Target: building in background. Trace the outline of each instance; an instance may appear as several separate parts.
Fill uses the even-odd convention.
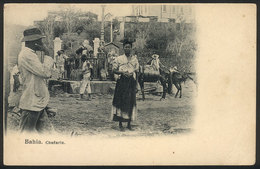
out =
[[[195,17],[195,14],[194,9],[192,6],[188,5],[132,5],[132,16],[141,16],[152,17],[156,17],[158,18],[158,22],[165,22],[172,21],[177,23],[180,22],[179,17],[182,15],[185,21],[185,22],[189,23],[193,21]]]
[[[123,39],[125,35],[126,30],[129,25],[139,23],[147,24],[151,22],[162,22],[166,24],[169,22],[178,24],[182,21],[188,24],[190,23],[194,23],[195,19],[195,10],[193,6],[189,5],[132,5],[132,15],[126,16],[121,16],[114,18],[118,20],[120,24],[118,36],[116,37],[116,41],[119,41]]]
[[[49,11],[48,13],[48,17],[54,18],[54,21],[57,23],[65,21],[65,20],[69,17],[63,14],[65,14],[64,11]],[[78,15],[74,17],[76,17],[80,20],[88,20],[92,19],[94,22],[98,21],[98,15],[94,13],[90,12],[77,12],[79,13],[75,13]],[[44,22],[44,20],[36,20],[38,21],[34,21],[34,25],[36,25]],[[75,15],[74,13],[73,15]]]

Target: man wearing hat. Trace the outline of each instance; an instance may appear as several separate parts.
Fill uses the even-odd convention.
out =
[[[154,70],[159,72],[160,64],[159,55],[158,54],[154,54],[150,57],[152,57],[151,65]]]
[[[46,83],[46,79],[51,78],[51,69],[53,66],[54,62],[52,58],[46,55],[39,57],[37,56],[36,51],[45,51],[46,49],[42,41],[43,36],[41,32],[38,28],[31,28],[25,30],[23,34],[24,36],[21,42],[25,42],[25,47],[23,47],[18,57],[18,67],[20,71],[23,92],[20,100],[19,107],[22,111],[20,122],[20,128],[21,132],[36,132],[41,133],[47,131],[51,131],[52,126],[48,118],[45,110],[47,105],[49,101],[49,94],[48,89]]]

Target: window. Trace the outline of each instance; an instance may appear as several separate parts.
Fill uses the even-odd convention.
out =
[[[163,5],[162,8],[162,12],[166,12],[166,5]]]
[[[183,13],[183,7],[181,7],[180,10],[181,13]]]
[[[190,16],[192,13],[192,8],[190,6],[189,11]]]
[[[172,13],[175,13],[175,6],[172,6]]]
[[[138,15],[141,15],[141,6],[139,6],[139,11]]]

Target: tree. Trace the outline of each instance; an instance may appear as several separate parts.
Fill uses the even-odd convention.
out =
[[[36,26],[39,27],[39,28],[46,37],[47,38],[43,38],[43,41],[45,45],[46,45],[51,56],[55,55],[54,54],[53,51],[53,47],[54,31],[54,27],[55,17],[53,16],[49,16],[46,18],[41,22],[36,23]]]
[[[144,57],[149,56],[154,52],[160,55],[160,58],[165,58],[169,61],[164,62],[169,66],[175,65],[179,67],[188,67],[193,64],[196,49],[195,28],[192,23],[186,23],[185,19],[184,19],[183,15],[179,15],[178,19],[181,23],[177,23],[169,22],[165,23],[153,21],[149,22],[135,22],[125,23],[125,36],[130,37],[128,36],[135,38],[136,41],[133,45],[134,48],[139,57],[142,56]]]
[[[135,41],[133,45],[133,47],[139,55],[146,49],[147,44],[147,40],[149,36],[149,31],[148,33],[147,28],[150,26],[146,24],[139,23],[137,27],[137,32],[135,37]]]
[[[181,14],[178,18],[178,19],[180,22],[181,23],[177,23],[177,27],[175,29],[175,35],[173,40],[168,42],[166,50],[172,54],[173,55],[175,60],[174,59],[175,64],[179,66],[180,67],[189,67],[193,62],[193,57],[195,54],[196,49],[195,36],[195,29],[193,24],[189,23],[187,23],[182,15]]]
[[[44,33],[46,37],[44,41],[49,51],[52,56],[54,55],[53,50],[53,39],[56,37],[60,37],[63,41],[65,49],[66,48],[71,50],[75,47],[72,46],[79,46],[76,44],[80,44],[85,39],[93,40],[93,37],[99,37],[100,35],[99,23],[94,21],[95,20],[92,16],[87,18],[86,13],[81,12],[80,10],[76,10],[71,8],[66,8],[65,10],[59,11],[50,12],[49,14],[43,21],[37,22],[35,26],[39,27],[40,30]],[[74,34],[76,33],[77,35]]]
[[[99,22],[93,22],[88,24],[87,23],[84,27],[84,30],[83,31],[85,34],[86,35],[86,39],[87,39],[91,41],[90,45],[94,39],[94,38],[99,37],[100,37],[101,25],[101,23]]]
[[[55,23],[54,26],[54,37],[61,37],[64,32],[65,34],[65,26],[64,28],[61,24]]]
[[[68,8],[67,8],[60,12],[60,16],[62,17],[62,21],[66,29],[66,32],[69,33],[73,33],[77,31],[77,27],[80,23],[79,16],[83,13],[79,10],[76,10],[70,7]]]

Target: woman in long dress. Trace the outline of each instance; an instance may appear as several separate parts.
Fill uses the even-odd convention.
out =
[[[113,73],[114,73],[120,76],[117,80],[112,107],[112,117],[113,121],[118,121],[119,123],[119,127],[121,131],[125,131],[123,127],[122,122],[127,122],[127,127],[129,130],[133,130],[131,126],[131,121],[136,119],[137,108],[136,107],[136,88],[137,78],[136,73],[138,72],[139,68],[139,64],[136,55],[132,55],[132,42],[127,39],[125,39],[123,44],[124,52],[126,54],[117,57],[113,62]]]

